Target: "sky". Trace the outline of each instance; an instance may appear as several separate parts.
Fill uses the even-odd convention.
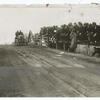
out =
[[[74,7],[70,8],[71,7],[63,8],[41,8],[9,8],[3,7],[5,8],[0,8],[0,44],[8,44],[13,42],[14,41],[15,33],[17,30],[21,30],[26,34],[28,34],[29,30],[32,30],[33,33],[35,33],[39,32],[41,27],[46,26],[58,25],[67,24],[70,22],[75,22],[80,21],[87,22],[91,22],[95,21],[99,23],[100,15],[100,8],[96,7],[91,7],[85,6],[87,7],[81,7],[83,8],[78,7]],[[54,4],[75,3],[73,4],[78,3],[79,5],[79,0],[0,0],[0,4],[44,4],[42,3],[48,4],[46,3]],[[99,0],[81,0],[81,3],[90,3],[90,1],[93,2],[100,2]],[[70,11],[71,9],[73,10],[69,13],[69,9]]]
[[[71,3],[77,4],[84,3],[94,3],[92,2],[100,3],[100,0],[0,0],[0,4],[17,4],[15,3],[20,4],[42,4],[46,3],[55,4],[55,3],[58,4]]]

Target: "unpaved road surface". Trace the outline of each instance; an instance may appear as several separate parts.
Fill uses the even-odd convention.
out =
[[[76,97],[83,96],[81,97],[88,96],[100,96],[100,58],[89,57],[77,54],[65,53],[58,50],[48,49],[50,48],[30,47],[24,47],[6,46],[0,46],[0,96],[7,97],[71,97]]]

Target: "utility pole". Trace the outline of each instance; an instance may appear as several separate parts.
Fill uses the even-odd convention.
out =
[[[56,37],[56,49],[58,49],[58,45],[57,34]],[[54,30],[55,35],[57,31],[58,30]]]

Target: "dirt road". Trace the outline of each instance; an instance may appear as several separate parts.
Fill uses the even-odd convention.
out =
[[[100,96],[100,58],[87,57],[82,55],[67,53],[62,52],[58,50],[54,50],[46,48],[32,47],[34,48],[27,47],[23,47],[5,46],[0,46],[0,96],[7,97],[12,97],[10,96],[17,97],[21,97],[19,96],[26,97],[67,97],[72,96],[70,97],[89,96]]]

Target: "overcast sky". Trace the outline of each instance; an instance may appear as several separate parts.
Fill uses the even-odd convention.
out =
[[[34,33],[39,32],[41,27],[49,25],[49,26],[54,25],[59,25],[66,24],[70,22],[75,22],[79,21],[86,22],[91,22],[96,21],[94,22],[100,23],[99,21],[100,19],[100,8],[98,7],[89,7],[88,5],[85,7],[76,7],[73,9],[69,7],[65,8],[51,8],[53,9],[47,8],[13,8],[0,8],[0,44],[11,43],[14,41],[15,33],[17,30],[21,30],[25,33],[28,33],[30,29]],[[37,4],[50,3],[52,4],[57,3],[61,4],[68,3],[78,3],[79,5],[79,0],[0,0],[0,3],[3,4],[22,4]],[[100,2],[99,0],[81,0],[80,4],[81,3],[90,3],[90,1],[93,2]],[[69,14],[69,10],[73,10],[70,12]]]
[[[54,4],[54,3],[58,4],[61,3],[59,4],[63,3],[61,4],[68,3],[72,3],[76,4],[79,3],[77,4],[82,3],[92,3],[93,2],[100,3],[100,0],[0,0],[0,4],[16,4],[14,3],[21,4],[40,4],[47,3]]]

